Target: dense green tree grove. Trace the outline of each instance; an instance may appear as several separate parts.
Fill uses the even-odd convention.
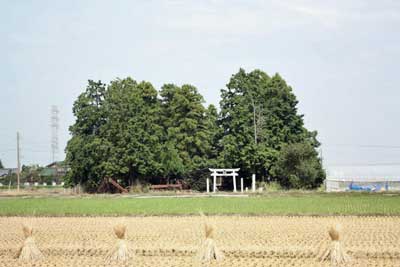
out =
[[[303,115],[298,114],[297,106],[298,102],[290,87],[286,83],[278,73],[271,77],[258,69],[247,74],[242,68],[238,73],[234,74],[227,85],[227,88],[222,90],[221,111],[220,120],[224,133],[221,140],[222,144],[221,155],[222,162],[226,166],[232,167],[236,166],[241,168],[242,174],[247,178],[253,173],[263,180],[276,180],[286,187],[305,187],[306,184],[287,182],[286,177],[289,173],[280,172],[284,169],[275,168],[271,171],[281,158],[286,155],[282,148],[288,145],[298,144],[309,145],[314,152],[320,143],[316,140],[316,132],[310,132],[304,126]],[[314,187],[319,185],[325,176],[322,170],[319,174],[319,180],[314,179],[307,187]],[[316,163],[311,167],[323,170],[317,153],[311,155]],[[297,174],[289,172],[292,176]]]
[[[148,82],[138,82],[130,78],[114,80],[107,85],[100,82],[89,81],[87,88],[74,103],[73,112],[76,118],[76,123],[69,128],[72,136],[66,147],[67,161],[71,169],[67,176],[68,184],[82,184],[89,190],[95,190],[106,176],[114,177],[126,186],[136,183],[146,183],[162,178],[168,181],[172,179],[185,179],[193,188],[202,189],[207,167],[240,167],[242,177],[249,177],[253,173],[263,180],[276,180],[286,187],[311,188],[318,186],[325,177],[316,149],[319,145],[315,132],[310,132],[304,127],[303,116],[298,114],[297,107],[298,102],[289,85],[277,74],[271,77],[259,70],[247,73],[241,69],[232,76],[225,89],[221,90],[220,112],[213,104],[205,108],[203,97],[194,86],[187,84],[180,86],[173,84],[164,84],[159,92]]]

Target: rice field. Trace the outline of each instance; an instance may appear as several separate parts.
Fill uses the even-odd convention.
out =
[[[52,216],[109,216],[132,215],[179,215],[198,214],[200,210],[207,214],[219,215],[224,214],[269,215],[400,215],[400,194],[378,194],[344,193],[333,194],[319,193],[300,193],[298,194],[267,194],[262,196],[236,197],[212,197],[205,195],[182,198],[178,196],[158,197],[141,196],[137,197],[126,195],[122,196],[96,195],[50,197],[46,196],[9,197],[0,195],[0,216],[27,216],[31,215]]]
[[[199,266],[195,256],[204,238],[204,220],[199,216],[147,216],[140,217],[0,217],[0,266],[57,266],[61,267],[78,266]],[[221,262],[213,262],[206,266],[227,266],[232,267],[247,266],[331,266],[328,261],[321,263],[318,259],[319,253],[328,247],[330,243],[328,232],[330,226],[338,224],[342,226],[342,244],[352,258],[350,266],[400,266],[400,216],[328,216],[324,217],[314,216],[217,216],[207,216],[207,220],[215,226],[213,239],[225,257]],[[118,242],[113,230],[114,225],[126,225],[126,242],[136,255],[124,264],[108,264],[105,259]],[[44,256],[41,260],[32,263],[19,260],[14,257],[24,240],[22,225],[29,223],[33,228],[33,235],[36,244]]]

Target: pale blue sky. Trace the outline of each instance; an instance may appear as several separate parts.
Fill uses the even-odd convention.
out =
[[[400,169],[400,148],[398,119],[400,112],[397,102],[400,98],[398,69],[400,60],[400,1],[177,1],[2,1],[0,7],[0,110],[1,114],[0,135],[0,157],[8,168],[16,165],[15,132],[19,130],[22,136],[22,164],[36,163],[45,164],[51,160],[50,147],[50,109],[53,104],[60,108],[60,146],[62,151],[68,139],[68,126],[73,123],[72,105],[78,94],[84,90],[88,78],[107,82],[117,77],[131,76],[138,80],[148,80],[158,88],[166,82],[195,84],[208,103],[219,104],[219,91],[240,67],[250,70],[258,68],[272,74],[278,71],[293,88],[300,102],[298,110],[305,115],[306,127],[319,131],[326,166],[332,170],[343,164],[356,168],[355,164],[388,164],[393,175]],[[59,160],[65,156],[59,153]],[[370,145],[380,147],[364,147]]]

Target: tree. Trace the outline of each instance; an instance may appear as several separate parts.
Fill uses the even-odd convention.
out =
[[[275,152],[272,148],[266,145],[265,131],[262,127],[266,124],[265,119],[264,108],[266,100],[265,97],[270,77],[266,74],[258,70],[247,73],[241,68],[238,73],[232,76],[226,88],[221,90],[221,95],[222,99],[220,103],[221,107],[220,119],[220,123],[224,133],[221,141],[222,149],[220,156],[222,161],[226,167],[239,167],[244,176],[250,176],[252,172],[257,174],[265,177],[265,167],[269,167],[270,163],[274,159]]]
[[[285,144],[308,142],[313,145],[314,150],[319,144],[316,138],[316,132],[309,132],[304,126],[303,115],[298,114],[297,107],[298,101],[290,88],[278,73],[271,77],[258,69],[247,74],[242,68],[235,74],[231,78],[225,89],[221,89],[221,103],[220,123],[223,130],[223,136],[221,140],[221,149],[220,158],[226,167],[237,167],[241,168],[242,175],[249,177],[251,173],[256,173],[258,177],[274,179],[273,175],[278,173],[272,173],[271,170],[277,161],[280,150]]]
[[[74,125],[70,127],[71,134],[76,135],[94,135],[92,136],[99,135],[100,127],[104,124],[105,120],[104,113],[102,108],[103,106],[106,89],[106,85],[100,81],[96,82],[89,80],[88,85],[85,92],[81,94],[75,102],[73,106],[73,113],[76,118],[76,121]]]
[[[3,169],[4,167],[0,158],[0,169]]]
[[[109,147],[109,154],[103,163],[105,170],[108,175],[120,178],[125,185],[131,185],[133,181],[146,180],[146,177],[156,176],[160,171],[161,165],[159,161],[161,149],[161,141],[162,129],[160,125],[160,104],[157,98],[158,93],[149,82],[144,82],[138,83],[134,80],[130,78],[112,81],[106,93],[105,104],[105,113],[107,120],[102,129],[102,136]]]
[[[195,87],[191,85],[184,85],[180,87],[173,84],[165,84],[160,91],[161,101],[161,111],[162,123],[164,130],[164,151],[172,152],[169,159],[164,156],[164,167],[163,174],[168,177],[181,175],[197,169],[205,167],[208,164],[209,156],[213,148],[211,140],[213,133],[209,128],[210,120],[215,119],[207,116],[207,111],[203,105],[204,100]],[[173,157],[173,164],[170,163]]]
[[[280,183],[287,188],[302,188],[311,189],[316,187],[322,183],[325,176],[325,173],[323,169],[316,150],[314,148],[308,141],[303,143],[299,143],[287,144],[283,146],[280,152],[276,163],[272,169],[272,172]]]
[[[72,185],[81,184],[89,191],[96,190],[105,177],[109,176],[119,181],[124,186],[132,185],[133,182],[148,182],[155,178],[184,178],[198,189],[204,188],[208,167],[240,167],[243,177],[249,177],[253,172],[263,179],[268,178],[277,180],[286,186],[314,187],[323,179],[322,169],[315,148],[319,146],[316,132],[309,131],[304,127],[303,116],[298,114],[297,107],[298,102],[289,85],[277,74],[271,77],[258,69],[248,73],[241,69],[230,80],[225,89],[221,90],[220,114],[214,105],[204,108],[204,100],[196,87],[187,84],[180,86],[165,83],[159,94],[151,83],[144,81],[140,83],[131,78],[116,79],[108,85],[90,80],[85,90],[74,103],[73,110],[76,120],[70,128],[71,136],[66,149],[66,161],[70,168],[65,181]],[[292,157],[299,158],[289,170],[284,166]]]
[[[67,164],[71,167],[66,177],[66,182],[72,185],[81,184],[87,187],[88,190],[92,190],[97,187],[104,175],[104,172],[100,166],[100,163],[103,162],[104,157],[107,152],[107,147],[104,143],[100,135],[100,129],[106,120],[103,106],[106,89],[106,85],[100,81],[96,82],[89,80],[85,92],[80,95],[73,105],[73,113],[76,118],[75,124],[70,127],[70,132],[72,136],[67,145],[66,150],[66,158]]]
[[[40,179],[40,172],[42,169],[39,165],[35,164],[31,165],[23,165],[21,169],[21,181],[26,182],[30,182],[30,183],[39,181]]]
[[[147,82],[138,83],[131,78],[113,80],[108,87],[100,82],[96,83],[90,81],[85,93],[79,96],[74,105],[74,114],[77,118],[75,124],[69,129],[73,135],[67,146],[67,158],[71,171],[68,176],[70,181],[74,184],[81,183],[90,191],[96,189],[105,177],[109,176],[120,181],[124,186],[131,185],[133,181],[156,175],[160,170],[159,156],[161,148],[161,142],[160,138],[162,131],[159,114],[160,104],[157,98],[157,92],[151,84]]]
[[[222,136],[222,128],[218,126],[218,121],[219,117],[217,109],[214,105],[210,104],[208,107],[205,114],[206,126],[207,132],[209,137],[208,139],[210,143],[210,148],[208,152],[207,151],[208,157],[208,163],[209,167],[216,167],[219,165],[218,160],[218,156],[220,148],[220,139]]]
[[[182,159],[179,152],[176,148],[173,142],[167,141],[164,144],[160,154],[160,159],[162,166],[162,175],[167,178],[167,183],[169,183],[169,179],[172,177],[182,177],[185,173],[185,167]]]
[[[303,115],[298,114],[297,106],[298,102],[292,91],[292,88],[286,84],[279,74],[275,74],[268,82],[263,98],[265,102],[265,107],[263,110],[263,114],[265,118],[265,127],[263,127],[263,136],[268,145],[278,149],[283,145],[281,144],[301,142],[309,136],[309,132],[304,126]]]

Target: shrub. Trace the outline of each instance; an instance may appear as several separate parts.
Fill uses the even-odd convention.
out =
[[[303,189],[311,189],[316,188],[321,185],[321,184],[325,178],[325,173],[322,167],[321,161],[318,157],[318,153],[312,145],[308,143],[297,143],[293,144],[284,145],[279,153],[278,159],[276,165],[271,170],[272,174],[282,186],[286,188]]]
[[[199,169],[201,170],[196,170],[189,173],[183,178],[184,185],[193,190],[200,191],[205,191],[206,189],[206,179],[211,177],[210,176],[210,171],[207,169]],[[211,185],[211,180],[210,183]]]

